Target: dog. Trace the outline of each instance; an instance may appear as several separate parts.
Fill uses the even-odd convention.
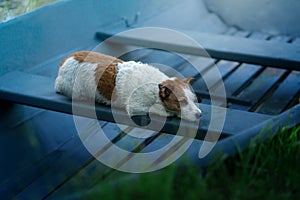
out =
[[[70,54],[62,61],[59,67],[58,75],[55,81],[55,91],[60,94],[79,100],[94,100],[99,103],[103,103],[107,105],[113,105],[120,108],[125,109],[130,116],[141,114],[145,114],[150,112],[161,116],[178,116],[185,120],[192,121],[198,120],[201,116],[201,111],[196,104],[197,99],[195,95],[192,91],[189,84],[193,78],[180,79],[176,77],[171,78],[166,75],[153,66],[139,62],[131,61],[126,61],[110,56],[95,52],[83,51]]]

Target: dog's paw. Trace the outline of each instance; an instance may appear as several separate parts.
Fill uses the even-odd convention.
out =
[[[166,111],[163,105],[159,104],[154,104],[150,107],[149,112],[150,116],[151,114],[155,114],[163,117],[167,117],[172,116],[172,114]]]

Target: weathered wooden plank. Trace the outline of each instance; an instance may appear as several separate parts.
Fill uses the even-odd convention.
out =
[[[16,198],[25,199],[30,199],[34,198],[38,199],[42,199],[66,179],[67,177],[72,175],[72,173],[82,166],[90,159],[90,154],[86,151],[85,147],[81,147],[82,145],[80,139],[74,139],[71,143],[67,144],[60,150],[64,152],[61,156],[60,159],[53,161],[47,170],[42,173],[40,177],[37,178],[34,182],[27,186],[25,190],[24,190],[16,196]],[[67,149],[76,149],[77,151],[72,154]]]
[[[244,111],[248,111],[251,104],[251,102],[249,101],[246,102],[250,102],[250,103],[246,105],[244,104],[238,104],[229,102],[227,106],[228,108],[240,110]]]
[[[261,32],[260,32],[255,31],[251,33],[248,37],[252,39],[262,40],[266,40],[271,36],[269,34]]]
[[[174,145],[163,148],[166,150],[160,155],[158,155],[158,157],[153,158],[154,160],[152,164],[151,163],[151,167],[154,167],[161,166],[161,164],[165,161],[169,162],[170,158],[172,159],[172,156],[174,159],[174,155],[176,158],[181,151],[183,150],[181,149],[188,146],[191,141],[193,140],[185,137],[175,136],[172,141],[174,142]]]
[[[147,153],[155,151],[162,148],[168,144],[169,144],[172,139],[174,139],[174,137],[179,137],[181,136],[176,136],[168,134],[160,134],[158,137],[143,149],[142,148],[141,153]]]
[[[109,171],[109,169],[104,167],[98,160],[93,160],[93,161],[79,171],[73,176],[68,179],[68,180],[58,187],[52,190],[51,193],[47,194],[47,198],[45,199],[61,199],[64,197],[68,197],[72,194],[86,190],[87,190],[94,186],[96,182],[106,180],[105,176]]]
[[[195,79],[192,83],[193,88],[196,93],[199,100],[200,101],[205,104],[211,104],[209,99],[211,95],[215,96],[218,97],[219,93],[213,91],[217,91],[215,90],[211,90],[211,94],[210,93],[209,95],[207,86],[204,80],[204,79],[210,82],[212,88],[220,82],[221,80],[226,78],[232,71],[234,71],[238,64],[237,62],[234,62],[222,60],[218,61],[215,65],[214,59],[206,59],[203,57],[198,57],[200,58],[195,61],[199,63],[199,67],[195,66],[195,68],[189,65],[188,66],[184,66],[179,69],[180,73],[185,75],[185,77],[191,76],[196,78]],[[217,66],[217,67],[219,71],[222,78],[223,79],[221,79],[216,78],[215,71],[214,73],[211,67],[214,66],[212,65]],[[228,101],[233,102],[238,102],[243,104],[245,103],[240,101],[234,97],[229,97]],[[204,63],[200,63],[203,61],[204,59]]]
[[[278,36],[274,36],[270,37],[270,40],[273,42],[278,42],[283,43],[281,42],[287,43],[291,41],[293,39],[291,37],[282,35],[276,35]]]
[[[141,58],[142,60],[142,58],[147,56],[153,52],[153,50],[152,49],[148,49],[144,48],[146,49],[139,49],[131,51],[120,56],[120,59],[122,59],[126,61],[134,60],[136,61],[140,61]]]
[[[250,79],[254,76],[258,76],[257,72],[258,73],[263,69],[261,66],[255,65],[246,64],[242,64],[242,66],[246,65],[248,67],[244,68],[241,68],[242,71],[245,71],[245,73],[240,75],[240,76],[235,77],[238,79],[238,77],[242,78],[246,77],[246,82],[245,80],[244,84],[242,80],[239,81],[242,83],[240,88],[234,88],[234,82],[231,87],[226,87],[226,93],[227,92],[232,94],[227,94],[230,95],[236,95],[243,91],[246,87],[244,87],[250,84],[249,80],[250,81],[257,81],[254,79]],[[273,39],[275,43],[277,38],[278,41],[278,37],[271,37],[270,35],[262,33],[254,32],[249,36],[250,38],[263,40],[270,39],[273,43]],[[236,109],[246,110],[250,109],[250,107],[243,105],[238,105],[230,104],[230,107]],[[259,104],[256,104],[255,106],[251,108],[252,110],[256,108],[255,107],[259,106]],[[229,79],[230,81],[235,80],[230,77]],[[262,78],[262,85],[264,84],[263,81],[264,81]],[[266,84],[268,84],[266,78]],[[235,91],[232,91],[232,89],[235,89]],[[275,87],[275,85],[271,86],[274,87]],[[249,74],[249,78],[247,78],[248,76]],[[238,86],[239,84],[235,85]],[[239,97],[240,96],[236,97],[239,98]],[[225,85],[226,86],[226,82]]]
[[[231,95],[227,92],[228,88],[225,87],[226,85],[224,84],[226,94],[227,101],[227,105],[224,105],[224,102],[222,101],[216,103],[216,105],[220,106],[225,107],[232,104],[243,104],[241,105],[249,104],[249,103],[244,101],[240,101],[240,100]],[[251,32],[239,30],[234,27],[232,27],[224,34],[227,35],[231,35],[235,37],[240,37],[244,38],[249,36]],[[217,82],[212,88],[210,88],[211,93],[216,94],[220,93],[219,92],[223,87],[221,86],[221,82]],[[238,68],[239,69],[241,67],[236,67],[235,69],[232,70],[232,71],[222,78],[223,79],[223,83],[229,80],[227,79],[232,77],[230,75],[236,71],[236,68]],[[233,65],[238,65],[240,64],[232,61],[225,61],[229,64],[230,63]],[[238,82],[237,82],[235,86],[236,86],[242,83]]]
[[[212,34],[199,33],[184,31],[183,32],[191,37],[204,47],[205,51],[201,50],[197,45],[193,44],[186,39],[180,38],[181,39],[171,37],[166,33],[162,32],[158,34],[149,29],[149,31],[142,30],[135,34],[124,32],[114,35],[122,30],[96,32],[97,37],[103,40],[113,35],[115,36],[109,40],[110,42],[134,45],[152,48],[164,49],[170,51],[202,56],[206,55],[206,51],[213,58],[244,62],[255,64],[270,66],[289,69],[299,69],[300,58],[299,47],[291,44],[279,44],[275,42],[258,40],[256,39],[240,38],[228,36]]]
[[[28,121],[44,112],[44,110],[36,108],[20,105],[15,105],[10,103],[6,105],[6,109],[8,109],[8,112],[4,113],[6,114],[0,112],[0,121],[6,124],[4,125],[11,128],[13,128],[12,129]],[[0,104],[4,104],[5,106],[4,102],[0,102]],[[1,107],[0,110],[1,112]]]
[[[208,58],[204,57],[189,55],[188,54],[186,62],[183,63],[174,67],[175,71],[176,70],[185,77],[195,77],[199,76],[199,73],[202,73],[215,63],[215,59]],[[193,66],[190,62],[193,62],[194,64]]]
[[[0,94],[2,99],[4,99],[15,102],[56,111],[72,114],[72,103],[69,99],[61,95],[56,94],[54,90],[54,80],[50,78],[33,75],[19,72],[14,72],[7,75],[1,79],[0,90]],[[114,118],[111,111],[110,107],[104,106],[96,105],[96,112],[99,119],[103,119],[114,122]],[[93,117],[95,112],[94,107],[84,103],[73,103],[76,107],[84,110],[86,112],[79,113],[83,116],[88,117]],[[179,126],[180,119],[174,118],[169,118],[166,123],[162,130],[164,131],[171,132]],[[209,123],[210,118],[204,119],[203,117],[202,127],[197,127],[188,122],[182,122],[181,124],[187,125],[189,128],[193,128],[199,131],[200,136]],[[123,115],[126,120],[127,113],[124,111],[119,110],[117,114],[121,116]],[[160,123],[161,118],[157,116],[157,118],[154,118],[155,123]],[[207,112],[209,109],[207,106]]]
[[[25,72],[43,76],[51,77],[53,78],[57,76],[59,65],[64,58],[70,54],[76,51],[79,51],[83,49],[89,50],[92,48],[90,47],[83,47],[81,48],[77,48],[67,52],[65,52],[59,55],[43,62],[37,65],[22,69],[21,70]]]
[[[250,102],[236,98],[236,99],[240,101],[236,101],[235,98],[234,93],[244,88],[245,84],[246,86],[254,74],[256,74],[261,67],[257,65],[247,64],[243,63],[231,74],[225,79],[225,83],[224,84],[227,98],[228,102],[227,107],[228,105],[231,109],[232,108],[243,110],[247,110],[247,107],[250,106]],[[241,37],[247,37],[253,39],[265,40],[270,36],[268,35],[263,33],[257,32],[252,32],[252,33],[245,31],[239,31],[234,34],[235,38],[236,36]],[[216,93],[220,90],[220,86],[218,84],[213,88],[212,92]],[[217,105],[224,106],[222,102],[219,103],[221,104],[217,104]],[[258,70],[256,70],[252,68],[256,68]],[[232,101],[233,98],[235,101]]]
[[[66,53],[64,53],[60,55],[44,62],[38,65],[28,68],[24,69],[24,73],[25,72],[48,77],[55,78],[57,75],[60,62],[67,56],[72,53],[78,51],[84,51],[82,50],[89,51],[87,50],[92,51],[94,47],[83,47],[75,49],[72,50]],[[140,49],[133,51],[129,52],[126,54],[121,56],[120,58],[126,60],[126,61],[131,60],[138,60],[143,57],[149,55],[149,54],[154,51],[150,49]]]
[[[158,63],[167,65],[167,64],[171,67],[173,67],[179,64],[184,62],[184,59],[183,59],[175,54],[174,54],[171,52],[154,49],[151,49],[151,52],[142,58],[138,59],[141,61],[147,63]]]
[[[200,72],[204,70],[208,67],[213,64],[215,60],[210,58],[188,55],[184,55],[187,59],[186,61],[183,57],[182,54],[175,54],[170,52],[152,49],[148,49],[148,53],[140,57],[135,57],[131,56],[130,60],[133,60],[140,61],[145,63],[152,64],[166,74],[171,77],[175,76],[178,77],[190,77],[197,76],[200,70]],[[193,61],[193,63],[196,63],[196,66],[192,66],[189,62],[189,61]],[[126,59],[128,60],[128,55]]]
[[[192,83],[192,86],[196,93],[201,93],[201,91],[208,91],[206,90],[210,88],[207,88],[206,82],[210,82],[208,83],[212,86],[211,87],[215,86],[218,82],[222,81],[225,76],[226,76],[233,70],[237,67],[238,63],[234,62],[224,61],[226,60],[221,60],[215,65],[219,71],[221,76],[222,77],[216,76],[216,75],[214,70],[212,70],[208,69],[207,71],[203,73],[201,77],[200,77]]]
[[[228,77],[224,82],[225,89],[226,91],[226,95],[229,97],[233,96],[233,94],[241,88],[251,80],[251,79],[261,68],[260,66],[249,64],[242,64],[231,74]],[[216,87],[215,90],[218,91],[220,87]]]
[[[33,198],[38,199],[42,199],[46,197],[66,182],[76,174],[83,168],[94,160],[95,160],[86,149],[79,137],[74,137],[73,139],[61,147],[59,151],[64,152],[56,160],[52,162],[44,172],[36,179],[21,192],[15,198],[26,199],[31,199]],[[107,126],[102,127],[104,132],[109,132],[110,138],[114,137],[117,138],[120,134],[119,130],[113,129],[116,127]],[[86,137],[85,143],[94,142],[91,136],[97,133],[97,130],[92,131],[87,123],[86,127],[87,127],[86,131],[88,136],[90,137]],[[109,172],[110,170],[109,168],[99,163],[97,164],[102,167],[102,175]],[[94,120],[91,120],[92,123],[99,123]],[[88,121],[89,119],[84,120]]]
[[[125,150],[130,152],[134,151],[137,147],[144,143],[147,135],[150,135],[148,136],[159,134],[154,131],[137,128],[133,128],[125,126],[127,130],[128,132],[121,140],[114,144],[121,148]]]
[[[231,26],[222,34],[227,35],[233,35],[237,33],[238,31],[238,29],[236,27],[232,26]]]
[[[106,170],[103,169],[103,165],[97,160],[95,159],[79,171],[67,181],[60,187],[55,190],[50,196],[50,199],[60,197],[64,195],[68,194],[72,191],[77,190],[87,190],[94,186],[97,183],[104,181],[110,181],[111,179],[115,180],[126,173],[124,173],[111,168]],[[98,157],[111,147],[112,144],[117,146],[127,151],[131,152],[139,152],[153,140],[146,141],[150,139],[145,137],[148,136],[153,135],[154,132],[136,128],[131,128],[127,126],[110,123],[105,126],[112,128],[112,133],[117,133],[121,131],[118,127],[122,127],[122,131],[126,129],[127,134],[117,140],[110,136],[111,144],[107,144],[107,148],[99,149]],[[132,157],[129,156],[128,158],[122,159],[120,161],[120,165]],[[90,137],[90,142],[92,142],[94,138]],[[109,131],[109,135],[111,131],[107,130],[104,130],[105,132]],[[136,135],[136,138],[133,137]]]
[[[270,114],[278,114],[284,110],[296,94],[300,92],[300,72],[298,71],[292,71],[284,80],[279,86],[276,90],[257,110],[257,112],[261,113]]]
[[[184,59],[177,55],[166,51],[154,50],[152,50],[149,54],[139,59],[141,62],[150,64],[156,67],[161,71],[167,75],[171,77],[173,76],[182,77],[179,72],[175,70],[176,67],[184,63],[185,61]]]
[[[286,109],[290,109],[299,104],[300,100],[300,94],[297,94],[291,101],[287,106]]]
[[[1,127],[1,130],[5,132],[6,137],[1,137],[1,145],[4,156],[2,154],[2,172],[6,172],[6,180],[1,182],[2,188],[1,194],[10,194],[14,195],[21,191],[43,173],[49,167],[49,163],[53,162],[60,157],[61,153],[58,149],[63,145],[72,139],[76,131],[74,127],[72,117],[68,115],[43,110],[40,114],[21,123],[16,127],[11,127],[7,130]],[[66,123],[58,124],[61,122],[65,122]],[[10,170],[6,170],[7,167]]]
[[[6,199],[13,199],[18,193],[22,191],[29,185],[42,175],[45,171],[49,169],[49,163],[53,163],[54,162],[61,156],[61,152],[57,150],[58,151],[54,151],[47,155],[42,159],[38,161],[32,162],[27,166],[23,166],[21,170],[15,172],[15,174],[7,178],[7,180],[1,183],[1,188],[0,193],[1,198]]]
[[[64,96],[55,93],[54,88],[54,80],[50,78],[19,72],[14,72],[4,76],[0,80],[0,95],[2,99],[8,100],[17,103],[24,104],[65,113],[73,114],[72,107],[72,102]],[[179,126],[197,131],[197,138],[203,138],[210,123],[210,119],[211,107],[204,104],[199,104],[203,112],[203,116],[200,121],[199,126],[186,121],[181,121],[180,119],[173,117],[167,119],[161,131],[174,134],[174,130],[176,131]],[[111,107],[96,104],[95,108],[87,103],[73,103],[73,106],[84,111],[78,114],[85,117],[90,117],[94,118],[95,110],[98,118],[98,119],[107,121],[114,122],[114,117],[110,108]],[[252,113],[242,112],[238,112],[231,110],[227,110],[227,118],[239,118],[240,114],[245,118],[253,118],[253,120],[258,120],[260,116],[252,115]],[[231,121],[223,130],[222,136],[234,134],[244,129],[246,125],[242,125],[240,124],[233,129],[232,130]],[[125,118],[128,118],[126,112],[118,109],[116,114]],[[151,118],[152,122],[160,124],[162,119],[158,116]],[[134,127],[134,124],[129,125]],[[210,131],[216,131],[215,129]]]
[[[285,70],[272,68],[266,68],[259,76],[254,79],[252,83],[239,94],[236,96],[239,98],[246,101],[251,101],[254,106],[258,104],[258,103],[267,92],[273,87],[276,82],[280,80],[281,76],[285,73]],[[254,107],[250,108],[253,109],[253,108]]]
[[[50,195],[48,199],[54,199],[61,198],[65,196],[68,196],[75,191],[81,190],[79,192],[84,192],[94,187],[101,187],[101,183],[115,181],[119,181],[127,177],[123,177],[129,173],[125,173],[111,169],[111,172],[107,175],[101,176],[102,172],[102,168],[97,165],[97,161],[95,160],[90,164],[83,169],[75,176],[71,179],[65,184]],[[166,146],[172,139],[176,140],[175,145],[169,149],[165,149],[168,153],[163,156],[171,155],[176,151],[176,147],[179,148],[182,140],[185,138],[179,136],[175,136],[167,134],[159,134],[161,135],[153,140],[153,141],[140,151],[137,152],[142,153],[148,153],[157,150]],[[187,150],[188,152],[192,149],[199,151],[200,144],[202,144],[202,141],[194,140],[191,147]],[[184,159],[186,159],[186,153],[175,163],[183,162]],[[162,158],[158,161],[162,162],[169,157],[164,157],[164,159]],[[188,156],[193,156],[194,158],[197,154],[192,155],[188,154]],[[161,162],[154,163],[158,165]],[[80,196],[83,194],[79,194],[79,198]]]
[[[218,142],[213,150],[214,151],[204,158],[199,159],[199,151],[203,144],[203,142],[198,140],[194,140],[190,147],[181,158],[176,161],[175,164],[180,164],[187,160],[194,163],[198,166],[204,167],[208,165],[213,159],[215,155],[219,155],[221,153],[225,153],[231,155],[242,149],[246,148],[251,140],[259,133],[267,127],[271,127],[272,128],[267,130],[268,134],[272,134],[276,133],[276,129],[282,124],[287,124],[289,128],[300,122],[299,121],[299,105],[297,109],[296,107],[293,111],[289,111],[280,116],[277,116],[271,119],[266,122],[258,123],[250,129],[246,129],[243,133],[237,135]],[[159,137],[143,150],[145,153],[157,150],[156,146],[165,146],[175,136],[171,136],[171,138],[163,138]],[[74,187],[69,190],[64,190],[68,193],[62,193],[59,191],[57,195],[55,192],[53,198],[61,198],[60,194],[69,194],[70,192],[75,191],[79,187],[76,185],[77,187]],[[171,150],[164,156],[172,155],[171,153],[176,149]],[[166,157],[162,158],[155,164],[160,164]],[[178,145],[181,142],[180,137],[176,136],[178,139]],[[101,182],[98,182],[96,187],[101,187]],[[88,176],[83,176],[83,180],[88,179]],[[85,188],[85,185],[83,184],[80,188]],[[95,184],[90,186],[89,188],[96,186]],[[163,140],[166,141],[159,142]]]
[[[234,37],[243,38],[247,38],[251,33],[248,31],[242,30],[238,30],[237,32],[233,34]]]
[[[65,145],[69,144],[73,137],[76,131],[74,127],[72,117],[70,116],[59,113],[44,111],[42,114],[26,122],[25,126],[29,124],[30,132],[23,129],[20,129],[24,131],[19,132],[17,141],[10,145],[15,147],[16,144],[17,148],[16,152],[23,151],[17,155],[10,153],[8,149],[4,148],[6,152],[12,156],[12,161],[6,161],[5,166],[13,168],[11,165],[19,167],[15,171],[14,175],[10,176],[6,181],[1,183],[1,197],[11,197],[16,195],[21,191],[40,177],[48,170],[52,164],[59,160],[64,150]],[[27,136],[30,140],[29,142],[36,148],[32,149],[28,147],[22,151],[21,147],[28,142],[21,136]],[[76,144],[67,150],[72,150],[77,148]],[[12,129],[14,133],[18,133],[17,129]],[[20,127],[24,126],[23,124],[18,126]],[[51,175],[55,177],[56,173]],[[25,160],[26,163],[20,161]],[[65,166],[69,166],[67,162]],[[21,145],[17,143],[20,141]],[[29,157],[27,151],[29,151]],[[66,123],[59,123],[64,122]]]
[[[296,37],[293,41],[292,39],[292,44],[299,45],[300,45],[300,37]]]

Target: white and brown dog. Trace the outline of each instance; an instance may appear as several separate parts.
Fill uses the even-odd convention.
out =
[[[94,52],[83,51],[74,53],[65,58],[60,65],[59,72],[55,82],[55,91],[70,98],[83,100],[86,99],[94,99],[98,102],[116,106],[120,108],[126,109],[129,115],[132,115],[149,112],[150,107],[152,113],[164,116],[170,116],[177,115],[184,119],[191,121],[195,121],[200,118],[201,112],[195,103],[197,99],[195,95],[191,90],[189,84],[192,78],[187,78],[183,80],[176,78],[170,78],[153,66],[139,62],[131,61],[126,62],[116,58],[98,53]]]

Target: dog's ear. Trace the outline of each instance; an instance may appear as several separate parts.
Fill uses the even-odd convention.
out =
[[[184,81],[184,82],[188,84],[195,79],[191,77],[189,77],[182,80]]]
[[[166,84],[161,83],[157,86],[159,86],[159,93],[162,99],[163,98],[168,98],[170,95],[172,91],[170,88],[170,86]]]

